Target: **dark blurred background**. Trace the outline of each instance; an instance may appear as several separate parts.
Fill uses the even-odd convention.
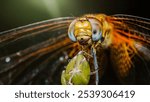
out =
[[[0,0],[0,32],[3,31],[17,27],[25,25],[32,23],[49,19],[57,17],[76,16],[80,16],[84,14],[95,13],[104,13],[108,15],[119,14],[127,14],[145,17],[149,18],[149,9],[150,9],[149,5],[148,0],[139,0],[141,1],[133,0]]]

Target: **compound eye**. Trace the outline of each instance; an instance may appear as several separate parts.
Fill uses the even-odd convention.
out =
[[[94,19],[89,19],[90,22],[92,26],[92,40],[95,41],[101,40],[102,36],[102,30],[101,32],[99,21]]]
[[[69,37],[71,41],[76,42],[77,40],[74,34],[74,28],[76,21],[75,19],[70,25],[69,28],[68,33],[68,37]]]

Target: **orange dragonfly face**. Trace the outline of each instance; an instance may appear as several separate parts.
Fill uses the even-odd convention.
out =
[[[128,15],[116,15],[108,16],[100,14],[97,15],[86,15],[80,18],[76,18],[68,17],[52,19],[47,21],[40,22],[17,28],[4,32],[0,33],[0,77],[0,84],[60,84],[60,78],[62,70],[64,70],[69,60],[74,56],[81,50],[89,51],[89,46],[94,48],[96,52],[96,59],[97,59],[100,84],[150,84],[150,63],[150,34],[150,20],[145,18]],[[95,79],[91,77],[89,84],[92,84]],[[90,66],[93,66],[93,59],[89,60]],[[88,44],[88,47],[84,46]],[[69,28],[69,33],[67,34]]]

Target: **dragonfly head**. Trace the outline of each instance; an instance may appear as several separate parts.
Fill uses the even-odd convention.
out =
[[[93,18],[83,17],[82,18],[78,18],[73,21],[72,22],[69,27],[68,34],[69,38],[73,41],[75,42],[79,42],[81,45],[85,45],[91,43],[91,42],[95,42],[101,40],[102,36],[102,33],[100,24],[98,20]]]

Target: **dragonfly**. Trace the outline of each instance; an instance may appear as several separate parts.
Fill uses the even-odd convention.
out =
[[[85,57],[90,67],[90,74],[89,84],[150,84],[150,23],[150,19],[131,15],[121,14],[108,15],[102,14],[87,14],[80,17],[64,17],[56,18],[31,24],[13,29],[6,31],[0,33],[0,84],[61,84],[61,75],[63,71],[75,56],[79,56],[78,55],[81,50],[84,53],[80,55]]]

